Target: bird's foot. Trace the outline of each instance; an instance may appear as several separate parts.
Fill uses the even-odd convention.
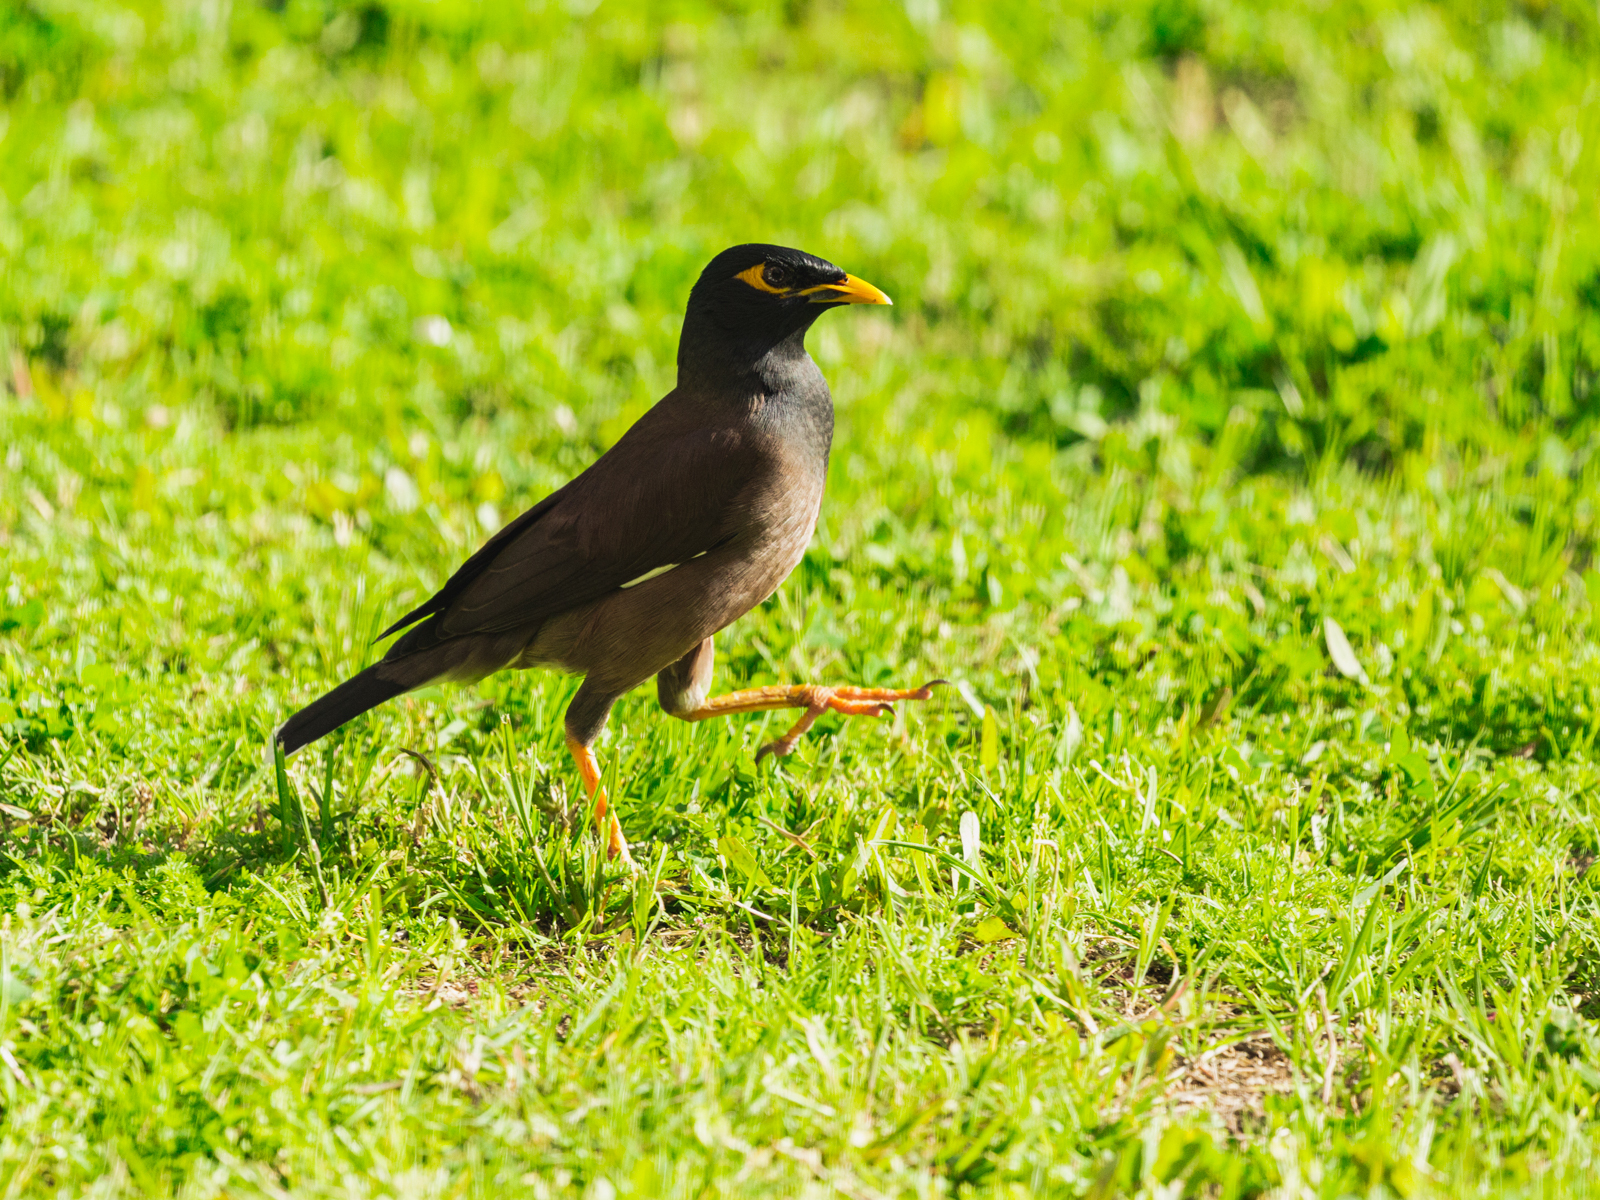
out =
[[[610,810],[608,797],[602,784],[598,761],[591,748],[569,736],[568,748],[578,767],[586,792],[594,802],[594,817],[597,829],[605,845],[607,856],[618,861],[632,875],[639,875],[639,869],[629,850],[628,844],[615,813]]]
[[[619,862],[634,877],[640,873],[640,869],[631,855],[628,844],[617,819],[614,814],[609,814],[609,823],[598,811],[601,806],[597,805],[597,826],[602,828],[608,857]]]
[[[756,763],[769,754],[779,757],[789,755],[822,713],[831,710],[847,716],[885,716],[894,713],[893,702],[905,700],[925,700],[931,698],[933,688],[948,681],[933,680],[915,689],[870,688],[851,686],[800,685],[792,689],[794,705],[804,704],[806,711],[790,730],[781,737],[762,745],[757,751]]]

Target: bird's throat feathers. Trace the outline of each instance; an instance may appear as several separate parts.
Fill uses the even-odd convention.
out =
[[[834,414],[830,391],[820,369],[805,350],[803,328],[776,342],[763,345],[715,336],[692,336],[687,322],[680,346],[678,387],[675,393],[681,401],[721,414],[720,420],[732,419],[771,436],[790,439],[797,448],[802,446],[824,471],[832,441]]]
[[[721,393],[730,395],[755,392],[773,394],[795,390],[810,392],[823,378],[806,350],[803,339],[821,310],[803,314],[808,319],[794,327],[780,330],[744,328],[724,323],[712,315],[691,311],[686,317],[678,352],[678,386],[703,394]]]

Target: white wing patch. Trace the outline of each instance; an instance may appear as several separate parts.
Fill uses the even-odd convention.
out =
[[[654,569],[620,585],[620,589],[629,589],[675,569],[682,564],[668,564]],[[692,558],[702,557],[707,551],[702,551]]]

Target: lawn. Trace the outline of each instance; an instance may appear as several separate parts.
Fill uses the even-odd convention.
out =
[[[1600,16],[1588,0],[1459,3],[1027,2],[509,4],[0,0],[0,1196],[9,1197],[1442,1196],[1586,1195],[1600,1163],[1600,651]],[[643,875],[634,880],[601,857],[560,732],[573,680],[519,673],[393,701],[274,772],[265,749],[283,717],[382,652],[371,640],[505,521],[587,465],[669,387],[687,287],[713,252],[746,239],[801,245],[886,289],[897,307],[829,313],[810,336],[840,419],[823,516],[806,559],[776,596],[719,637],[718,689],[777,682],[953,685],[880,721],[825,716],[792,758],[753,761],[787,714],[685,726],[642,689],[619,704],[599,752]]]

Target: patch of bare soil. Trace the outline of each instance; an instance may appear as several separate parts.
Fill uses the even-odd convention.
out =
[[[1265,1114],[1265,1097],[1292,1092],[1293,1076],[1289,1058],[1264,1031],[1240,1037],[1241,1012],[1234,1004],[1206,1004],[1206,1020],[1186,1019],[1210,1027],[1206,1041],[1216,1037],[1218,1044],[1191,1057],[1178,1053],[1171,1069],[1165,1098],[1175,1114],[1209,1112],[1234,1135],[1244,1134],[1260,1124]],[[1134,966],[1125,960],[1094,964],[1101,985],[1121,984],[1126,990],[1121,998],[1122,1018],[1136,1025],[1152,1020],[1186,1021],[1177,1014],[1194,1002],[1187,997],[1188,980],[1172,978],[1170,965],[1154,962],[1143,980],[1167,991],[1157,1003],[1150,1005],[1151,993],[1137,995],[1130,987]],[[1117,949],[1108,938],[1098,951],[1115,954]]]
[[[1203,1111],[1212,1114],[1234,1134],[1243,1133],[1264,1115],[1264,1100],[1267,1095],[1287,1093],[1292,1090],[1292,1075],[1287,1055],[1265,1034],[1205,1051],[1193,1058],[1179,1058],[1175,1068],[1175,1079],[1167,1095],[1175,1113]]]

